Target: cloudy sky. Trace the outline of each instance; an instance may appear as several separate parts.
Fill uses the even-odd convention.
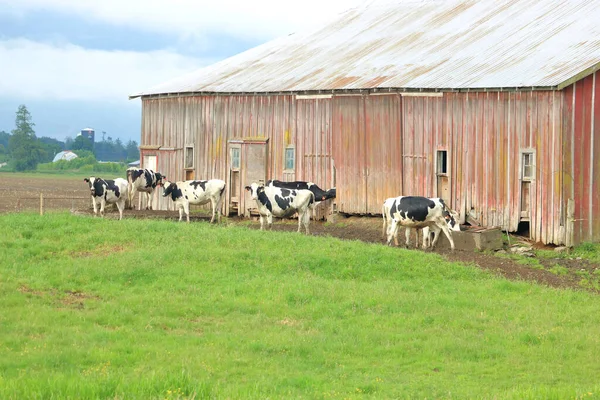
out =
[[[9,131],[14,128],[15,111],[20,104],[26,104],[32,115],[37,136],[49,136],[62,140],[66,137],[75,137],[81,128],[93,127],[100,136],[102,131],[114,138],[140,140],[141,99],[127,100],[129,95],[228,57],[282,35],[316,27],[363,0],[304,0],[300,2],[265,0],[242,1],[230,0],[0,0],[0,130]]]

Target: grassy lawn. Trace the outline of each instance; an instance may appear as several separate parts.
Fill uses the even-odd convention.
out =
[[[476,268],[447,262],[435,254],[280,232],[262,232],[241,227],[210,226],[206,223],[183,224],[167,221],[125,219],[121,221],[73,216],[61,213],[41,217],[31,214],[0,215],[0,399],[161,399],[264,398],[353,399],[367,398],[506,399],[577,399],[600,398],[600,297],[589,293],[555,290],[523,282],[512,282],[496,278]]]

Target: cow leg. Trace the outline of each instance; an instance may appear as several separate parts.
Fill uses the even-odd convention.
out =
[[[441,227],[439,224],[438,226],[444,233],[448,239],[450,243],[451,247],[451,250],[454,251],[455,247],[454,241],[453,240],[452,235],[445,220],[441,223]],[[436,243],[439,236],[439,233],[434,240]],[[432,249],[433,247],[435,243],[432,243]]]
[[[100,214],[103,219],[104,216],[105,200],[104,198],[101,198],[100,203]]]
[[[221,221],[222,210],[223,202],[225,195],[225,190],[223,190],[223,191],[219,196],[217,202],[216,210],[217,216],[217,223],[220,223]]]
[[[427,249],[429,245],[430,235],[430,230],[427,226],[422,229],[423,236],[422,239],[422,247],[423,249]]]
[[[405,247],[408,248],[409,246],[411,230],[411,228],[406,227],[405,230]]]
[[[302,213],[298,212],[298,227],[297,232],[299,233],[301,232],[301,228],[303,224],[304,217],[304,213]]]
[[[129,193],[130,203],[130,207],[131,209],[135,209],[134,202],[134,198],[136,193],[136,189],[133,185]]]
[[[117,200],[117,206],[119,213],[119,220],[122,220],[124,207],[125,207],[125,198],[124,198]]]
[[[184,210],[186,215],[186,219],[188,224],[190,223],[189,214],[189,202],[186,201],[183,206],[184,206]]]
[[[183,221],[182,220],[183,212],[183,204],[179,203],[178,202],[177,206],[179,213],[179,222]]]
[[[215,214],[217,211],[217,202],[215,198],[213,197],[210,198],[211,204],[211,206],[212,214],[210,222],[211,224],[214,222],[215,218]]]
[[[388,222],[386,232],[386,239],[389,238],[390,235],[393,235],[395,246],[399,246],[398,239],[398,231],[397,227],[395,232],[393,232],[392,223]]]
[[[273,216],[272,214],[268,214],[267,217],[267,221],[269,229],[270,230],[272,230],[273,220]]]
[[[261,231],[264,230],[265,219],[266,217],[261,214],[259,218],[260,220],[260,229]]]
[[[398,227],[398,223],[393,219],[391,224],[388,228],[387,237],[387,245],[390,246],[391,246],[392,238],[394,238],[397,233]]]
[[[416,228],[414,229],[415,233],[415,246],[414,246],[417,250],[420,246],[419,245],[419,233],[421,232],[422,228]]]
[[[305,225],[306,234],[309,235],[310,233],[309,227],[311,214],[313,210],[313,209],[310,208],[305,211],[303,219],[304,227]]]
[[[149,204],[150,200],[150,197],[148,192],[145,192],[146,204],[145,209],[148,210],[151,208],[149,206],[150,202]]]
[[[153,199],[153,192],[149,192],[147,196],[148,203],[147,201],[148,207],[148,209],[151,210],[153,209],[152,205]]]
[[[92,196],[92,203],[93,207],[94,215],[97,216],[97,211],[98,213],[97,207],[97,203],[96,198]]]

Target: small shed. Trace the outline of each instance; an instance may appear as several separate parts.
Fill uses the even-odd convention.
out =
[[[60,160],[64,160],[69,161],[73,159],[79,157],[75,153],[69,150],[65,150],[56,154],[52,162],[56,162]]]
[[[142,166],[157,168],[172,179],[219,178],[228,181],[226,211],[244,214],[250,205],[243,195],[243,187],[253,179],[310,180],[325,189],[337,187],[336,209],[351,214],[378,215],[385,198],[400,195],[419,195],[442,198],[461,215],[461,221],[513,232],[528,224],[531,238],[544,243],[567,244],[600,240],[600,83],[600,0],[403,0],[374,2],[347,11],[317,30],[282,37],[197,71],[133,95],[142,99],[141,154]],[[161,208],[172,207],[165,199],[157,199]]]

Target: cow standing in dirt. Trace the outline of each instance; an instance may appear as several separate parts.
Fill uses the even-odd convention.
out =
[[[304,224],[307,236],[309,233],[310,213],[315,203],[315,196],[312,191],[303,189],[299,190],[280,188],[272,186],[265,186],[255,182],[244,188],[251,194],[251,198],[256,201],[260,218],[260,229],[264,231],[265,219],[270,229],[272,230],[273,216],[284,218],[291,216],[298,212],[298,233]]]
[[[163,180],[167,178],[160,173],[149,169],[140,169],[133,167],[127,169],[127,179],[129,187],[128,194],[129,209],[134,208],[133,201],[136,192],[145,193],[146,195],[146,210],[152,210],[153,195],[156,187],[161,185]]]
[[[179,221],[182,221],[183,211],[186,215],[187,223],[189,223],[189,204],[201,205],[211,203],[212,214],[211,223],[217,218],[219,223],[221,215],[220,210],[223,204],[225,189],[225,181],[218,179],[214,179],[206,181],[193,180],[174,182],[164,181],[163,197],[170,196],[179,211]]]
[[[88,183],[93,204],[94,214],[97,215],[97,202],[100,202],[100,213],[101,217],[104,217],[104,212],[105,204],[116,204],[119,212],[119,220],[123,219],[122,218],[128,191],[128,183],[125,179],[117,178],[114,180],[105,180],[101,178],[93,177],[83,179]]]
[[[443,231],[450,243],[452,251],[455,247],[449,226],[454,229],[455,226],[460,229],[456,220],[441,198],[429,198],[418,196],[400,196],[395,198],[390,198],[385,201],[382,209],[384,222],[384,231],[391,218],[391,224],[387,228],[387,244],[391,246],[391,241],[397,237],[398,226],[401,225],[407,228],[406,239],[406,244],[408,247],[409,232],[408,228],[420,229],[427,228],[432,229],[434,237],[430,248],[434,247],[439,237],[439,230]],[[423,233],[429,239],[429,230]],[[424,239],[424,244],[429,242]]]

